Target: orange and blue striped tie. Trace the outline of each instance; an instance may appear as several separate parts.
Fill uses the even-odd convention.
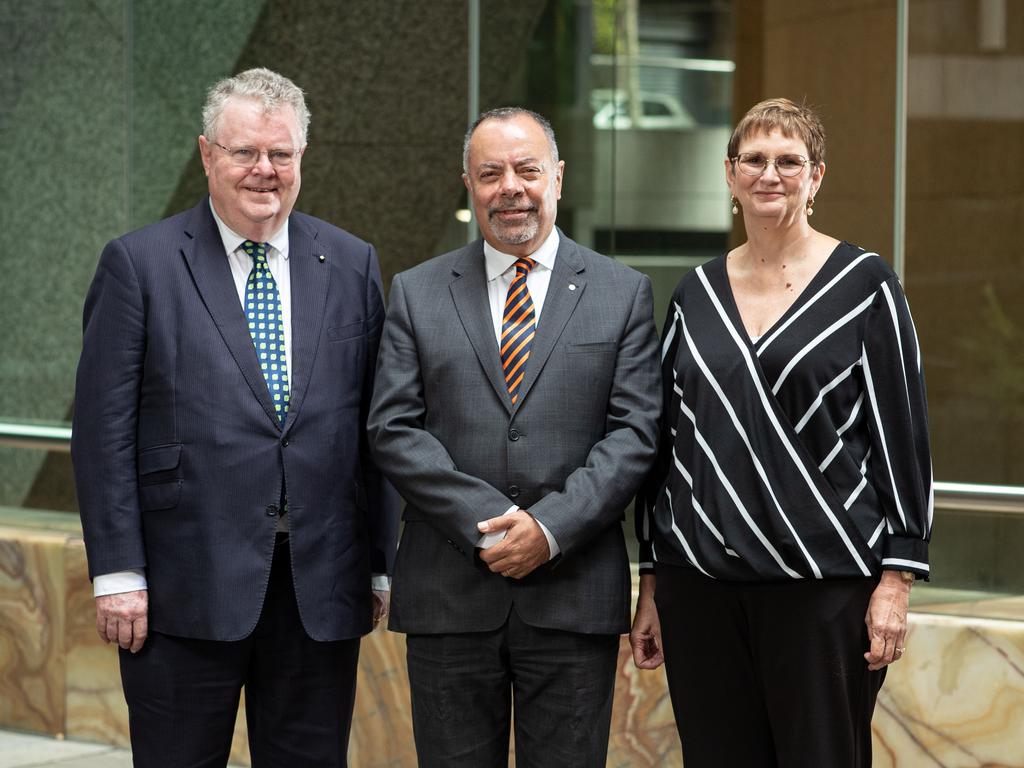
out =
[[[500,347],[500,353],[506,385],[513,404],[517,402],[520,386],[523,380],[526,362],[529,356],[536,329],[534,305],[527,286],[527,276],[530,270],[535,264],[535,260],[525,257],[514,262],[516,273],[509,286],[503,316]]]

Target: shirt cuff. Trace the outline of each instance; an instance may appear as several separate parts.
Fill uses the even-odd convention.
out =
[[[385,574],[372,574],[371,587],[373,591],[390,591],[391,587],[391,577]]]
[[[95,576],[93,581],[94,597],[109,595],[141,590],[147,590],[148,586],[145,574],[142,569],[131,569]]]
[[[557,556],[560,552],[560,547],[550,531],[544,524],[535,518],[534,518],[538,525],[541,529],[547,540],[549,547],[549,554],[550,552],[549,560]]]

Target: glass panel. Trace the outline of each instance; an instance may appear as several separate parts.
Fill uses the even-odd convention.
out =
[[[921,341],[927,376],[935,475],[941,481],[1024,485],[1024,341],[1024,274],[1020,267],[1021,196],[1024,189],[1024,107],[1020,86],[1024,72],[1024,4],[1005,0],[911,0],[909,26],[906,234],[905,282]],[[1019,561],[1024,541],[1024,513],[948,508],[938,510],[932,552],[935,586],[921,593],[961,602],[957,612],[978,612],[965,590],[1023,593],[1024,583]]]

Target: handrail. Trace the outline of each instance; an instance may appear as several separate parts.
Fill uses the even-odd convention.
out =
[[[0,422],[0,445],[18,448],[25,448],[52,451],[69,452],[72,431],[70,425],[64,424],[50,424],[27,422]]]
[[[1015,486],[936,481],[934,485],[936,508],[976,513],[1001,514],[1024,514],[1024,486]],[[0,445],[40,450],[69,452],[72,430],[69,424],[51,424],[13,421],[0,423]]]

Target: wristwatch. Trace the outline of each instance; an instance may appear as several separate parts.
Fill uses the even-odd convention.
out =
[[[911,585],[915,582],[916,576],[914,572],[902,570],[897,572],[902,580],[905,584]]]

